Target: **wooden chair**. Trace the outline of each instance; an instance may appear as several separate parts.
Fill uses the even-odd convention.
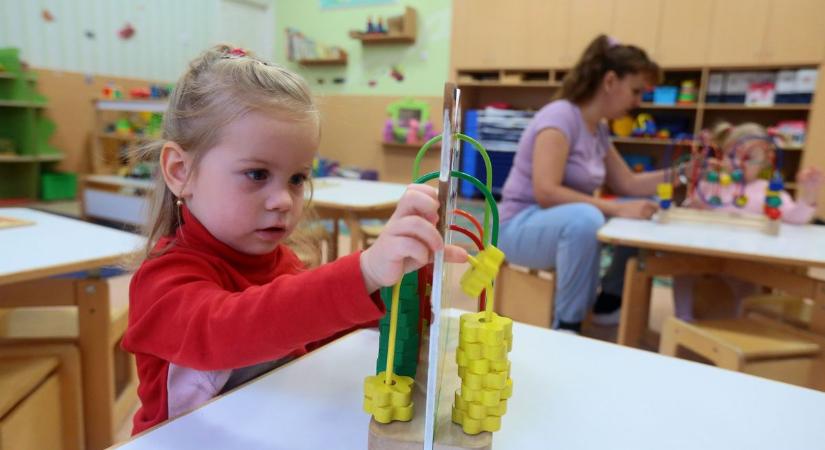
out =
[[[677,356],[679,348],[684,348],[708,360],[719,367],[760,376],[803,386],[811,386],[815,361],[820,355],[821,345],[768,322],[745,318],[710,320],[687,322],[674,317],[669,317],[664,324],[661,337],[659,351],[662,355]]]
[[[67,379],[67,370],[62,370],[63,360],[60,356],[23,357],[11,355],[0,356],[0,449],[51,449],[62,450],[83,448],[82,433],[78,434],[81,430],[77,428],[80,404],[79,378]],[[77,376],[78,364],[68,370],[74,371]]]
[[[743,309],[746,316],[760,316],[770,318],[806,330],[810,328],[815,303],[812,299],[807,299],[786,295],[772,294],[747,297],[744,301]]]
[[[108,278],[100,286],[104,292],[94,292],[110,300],[107,304],[94,303],[77,306],[53,306],[5,308],[0,311],[0,345],[5,349],[18,345],[67,344],[80,346],[79,327],[85,316],[80,314],[78,308],[90,308],[109,315],[108,326],[83,324],[93,332],[84,339],[96,343],[85,347],[95,349],[81,355],[83,390],[83,400],[86,447],[90,449],[103,448],[112,444],[116,430],[132,411],[137,402],[137,379],[134,357],[120,349],[120,342],[125,332],[128,320],[128,290],[131,274]],[[0,290],[4,302],[23,304],[19,299],[28,295],[49,296],[51,292],[34,282],[3,286]],[[55,290],[54,295],[64,295]],[[58,299],[54,304],[63,305]],[[67,281],[57,279],[55,283]]]
[[[494,310],[499,314],[520,322],[547,328],[552,326],[554,313],[555,273],[553,269],[539,270],[515,265],[505,262],[501,267],[496,280]]]

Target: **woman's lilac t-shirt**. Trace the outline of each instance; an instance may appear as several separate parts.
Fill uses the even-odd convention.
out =
[[[502,191],[501,222],[509,220],[522,210],[537,203],[533,190],[533,155],[536,136],[544,129],[555,128],[565,135],[569,144],[569,152],[561,185],[589,195],[603,184],[606,173],[604,160],[610,145],[608,129],[606,123],[600,123],[596,133],[591,133],[587,128],[578,106],[566,100],[558,100],[548,104],[538,112],[523,133],[520,139],[514,161]]]

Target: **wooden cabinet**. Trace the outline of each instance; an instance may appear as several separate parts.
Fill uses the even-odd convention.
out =
[[[820,63],[825,57],[825,3],[821,0],[772,0],[763,46],[762,61],[766,63],[787,64]]]
[[[589,43],[599,34],[609,34],[613,21],[613,14],[614,2],[609,0],[571,0],[569,4],[569,11],[567,23],[567,40],[562,59],[563,66],[573,66]]]
[[[711,15],[713,7],[713,0],[694,0],[687,2],[680,0],[661,0],[661,6],[659,24],[658,39],[652,51],[652,56],[661,66],[670,67],[681,67],[700,66],[706,63],[709,40],[710,23],[708,19]]]
[[[805,145],[807,149],[802,156],[801,167],[816,167],[821,169],[825,169],[825,72],[825,63],[819,66],[819,73],[814,100],[810,114],[808,117],[808,131]],[[825,219],[825,185],[820,191],[817,214],[820,218]]]
[[[495,39],[505,39],[504,34],[496,31],[498,22],[494,14],[496,0],[455,0],[453,4],[452,57],[453,66],[465,68],[480,68],[495,67],[496,63],[494,55]]]
[[[763,40],[768,20],[770,0],[716,0],[714,4],[711,18],[710,39],[710,45],[708,51],[707,63],[711,65],[744,65],[757,63],[761,61]]]
[[[663,0],[622,0],[616,2],[614,8],[612,28],[609,34],[623,43],[635,45],[642,48],[651,56],[656,53],[657,43],[657,37],[660,32],[660,19]]]
[[[567,23],[567,15],[569,8],[568,0],[527,0],[528,7],[521,10],[524,17],[524,31],[519,34],[524,37],[517,45],[525,45],[527,49],[524,68],[543,67],[561,67],[566,45]]]

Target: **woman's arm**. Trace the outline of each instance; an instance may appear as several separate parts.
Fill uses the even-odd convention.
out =
[[[657,185],[665,180],[665,175],[664,170],[660,170],[641,173],[633,173],[615,147],[611,145],[605,158],[607,183],[611,190],[618,195],[636,197],[648,197],[656,194]],[[678,177],[674,177],[674,182],[678,184]]]
[[[607,216],[613,216],[648,219],[656,212],[657,206],[654,202],[643,200],[629,201],[620,203],[585,194],[563,186],[562,182],[569,152],[569,144],[564,134],[556,129],[549,128],[538,133],[534,145],[532,173],[534,195],[539,206],[546,208],[562,204],[582,202],[592,204]]]
[[[549,128],[538,132],[534,144],[532,174],[534,195],[539,206],[546,208],[563,204],[583,202],[592,204],[608,216],[615,215],[616,211],[615,203],[610,201],[594,197],[563,186],[562,182],[569,152],[569,144],[564,134],[557,129]]]

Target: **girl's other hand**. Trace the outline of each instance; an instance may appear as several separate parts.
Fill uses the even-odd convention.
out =
[[[801,188],[802,192],[800,200],[810,205],[816,205],[820,189],[825,183],[825,176],[822,171],[814,167],[808,167],[798,173],[796,179]]]

